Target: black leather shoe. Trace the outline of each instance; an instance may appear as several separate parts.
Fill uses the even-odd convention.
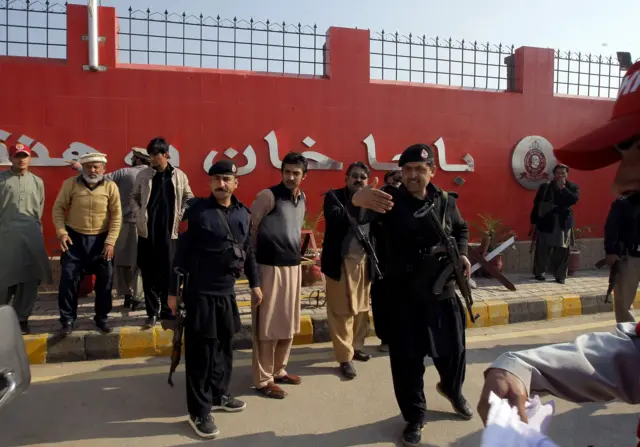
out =
[[[61,335],[66,336],[70,335],[73,331],[74,327],[74,323],[70,322],[65,322],[61,323],[62,326],[61,331]]]
[[[353,359],[358,361],[365,362],[371,359],[372,357],[371,355],[364,352],[360,350],[356,350],[354,353]]]
[[[556,282],[559,284],[564,284],[567,282],[563,279],[556,279]]]
[[[402,435],[403,445],[408,447],[419,446],[421,442],[421,435],[424,428],[424,424],[414,423],[409,423],[405,428]]]
[[[140,310],[143,310],[145,307],[145,302],[143,301],[140,302],[132,301],[130,305],[130,310],[133,312]]]
[[[30,333],[30,329],[27,321],[21,321],[19,324],[23,335],[26,335]]]
[[[536,280],[541,281],[545,281],[545,277],[541,275],[538,275],[534,277]]]
[[[458,397],[453,397],[443,391],[440,383],[438,383],[436,387],[437,391],[450,402],[455,413],[459,415],[462,419],[468,420],[472,419],[473,413],[467,401],[461,393]]]
[[[351,380],[355,378],[357,374],[352,362],[346,362],[340,364],[340,369],[342,374],[346,379]]]
[[[125,295],[124,300],[124,302],[123,307],[126,308],[130,308],[130,307],[132,303],[132,296],[130,295]]]
[[[157,318],[155,317],[150,317],[146,319],[145,323],[145,327],[148,329],[152,328],[156,325],[157,321]]]
[[[105,321],[96,321],[95,323],[98,329],[104,333],[107,334],[113,332],[113,328]]]

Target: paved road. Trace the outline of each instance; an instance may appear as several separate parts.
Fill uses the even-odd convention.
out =
[[[155,358],[37,366],[33,368],[33,385],[29,391],[0,413],[0,446],[67,446],[82,447],[117,446],[186,446],[204,442],[196,438],[185,421],[184,374],[181,369],[176,378],[176,388],[172,389],[166,384],[167,359]],[[403,427],[393,395],[388,359],[380,354],[366,364],[357,364],[359,375],[353,382],[342,381],[337,375],[330,348],[327,344],[294,349],[290,370],[304,377],[302,386],[289,388],[290,395],[283,401],[273,401],[256,396],[251,388],[249,352],[238,353],[234,375],[233,391],[248,402],[248,410],[239,414],[223,414],[216,417],[222,436],[204,444],[219,447],[255,446],[266,447],[323,446],[338,447],[399,445],[398,436]],[[469,363],[465,392],[475,408],[482,384],[482,370],[503,351],[568,340],[582,332],[612,329],[612,314],[567,318],[554,322],[542,322],[469,330]],[[551,436],[562,446],[623,446],[633,444],[639,409],[622,403],[574,405],[560,400],[557,414],[552,423]],[[446,401],[434,391],[437,375],[430,362],[425,379],[430,421],[423,434],[424,446],[479,446],[482,426],[478,417],[467,422],[456,419]]]

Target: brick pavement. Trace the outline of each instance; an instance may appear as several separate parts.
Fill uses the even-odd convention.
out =
[[[478,302],[496,300],[531,299],[562,295],[604,295],[607,289],[608,275],[607,270],[578,272],[563,285],[558,284],[553,281],[539,282],[532,279],[530,275],[522,274],[507,274],[519,290],[513,292],[508,290],[495,280],[482,278],[475,278],[478,288],[474,290],[474,300]],[[57,304],[57,295],[55,291],[41,292],[30,321],[32,333],[41,334],[57,332],[59,328]],[[322,317],[326,315],[324,304],[324,293],[320,284],[315,287],[303,287],[302,314],[314,317]],[[114,299],[110,322],[115,327],[142,326],[146,317],[145,311],[130,312],[122,307],[122,299]],[[82,331],[90,331],[95,329],[92,319],[93,315],[93,295],[79,299],[77,330]],[[248,285],[240,284],[237,288],[237,298],[243,322],[250,322],[250,306]]]

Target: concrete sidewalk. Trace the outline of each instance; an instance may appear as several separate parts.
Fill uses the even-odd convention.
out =
[[[96,331],[93,321],[93,296],[80,299],[77,328],[71,336],[62,338],[58,333],[59,328],[56,292],[41,293],[30,322],[33,335],[24,336],[31,363],[51,363],[55,362],[171,355],[172,329],[165,330],[159,325],[153,330],[141,330],[147,314],[143,311],[131,312],[122,308],[122,300],[115,300],[110,322],[116,329],[112,334],[104,335]],[[581,271],[561,285],[553,281],[540,282],[533,280],[530,275],[518,274],[508,275],[519,290],[511,292],[493,279],[476,278],[478,288],[474,290],[474,312],[481,315],[475,325],[468,321],[468,327],[485,327],[612,311],[612,303],[605,304],[604,299],[608,282],[608,271]],[[293,341],[297,345],[329,341],[323,289],[319,286],[303,288],[301,331]],[[242,283],[237,286],[237,298],[244,328],[236,337],[236,349],[251,349],[251,311],[248,285]],[[640,293],[634,304],[635,309],[640,308]],[[371,320],[370,336],[376,334]]]

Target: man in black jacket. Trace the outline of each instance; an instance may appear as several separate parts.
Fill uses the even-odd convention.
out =
[[[553,169],[554,179],[541,185],[536,194],[530,217],[532,228],[532,234],[537,235],[535,247],[533,274],[537,280],[544,281],[549,260],[557,282],[563,284],[567,278],[570,247],[574,240],[573,228],[574,221],[571,207],[579,201],[579,189],[577,185],[568,181],[569,168],[565,165],[559,164]]]
[[[246,407],[245,403],[228,395],[232,368],[232,337],[242,328],[234,290],[235,282],[243,269],[249,281],[253,302],[259,302],[262,297],[257,266],[251,242],[249,209],[233,195],[238,183],[236,175],[237,167],[227,159],[214,164],[209,171],[212,193],[210,197],[189,199],[183,218],[188,222],[188,230],[180,236],[174,266],[187,273],[185,306],[186,310],[185,331],[185,356],[187,399],[190,425],[198,435],[204,438],[215,438],[219,432],[210,414],[212,409],[234,412],[241,411]],[[171,276],[168,304],[175,316],[177,286],[176,275]]]
[[[370,307],[371,277],[372,270],[364,248],[350,224],[346,213],[359,220],[362,210],[350,204],[352,195],[368,183],[370,170],[363,162],[359,161],[349,165],[346,174],[346,186],[324,196],[324,217],[326,224],[321,261],[322,271],[326,278],[327,314],[329,328],[337,360],[344,378],[352,379],[357,375],[351,360],[368,361],[372,356],[362,351],[368,331],[368,314]],[[365,236],[369,235],[369,224],[359,225]]]
[[[431,183],[436,170],[433,149],[426,144],[417,144],[405,149],[398,162],[402,170],[402,184],[399,188],[387,187],[376,189],[377,179],[369,186],[362,188],[351,196],[353,205],[372,210],[362,221],[373,219],[381,222],[387,246],[384,279],[388,304],[388,329],[390,360],[396,398],[407,425],[403,433],[403,444],[409,446],[420,445],[422,431],[426,422],[426,401],[424,391],[425,356],[431,356],[441,379],[436,388],[452,405],[455,412],[466,421],[474,416],[462,392],[466,369],[465,310],[456,295],[452,278],[448,278],[443,290],[436,295],[434,284],[449,261],[435,250],[440,244],[437,235],[423,218],[415,217],[414,213],[426,205],[432,204],[447,233],[455,238],[467,276],[470,276],[470,264],[467,258],[469,230],[457,206],[457,194],[443,191]]]
[[[604,242],[607,265],[612,266],[617,262],[621,262],[614,290],[614,310],[617,323],[636,322],[631,309],[635,299],[640,279],[640,192],[635,191],[618,198],[612,205],[605,226]]]

